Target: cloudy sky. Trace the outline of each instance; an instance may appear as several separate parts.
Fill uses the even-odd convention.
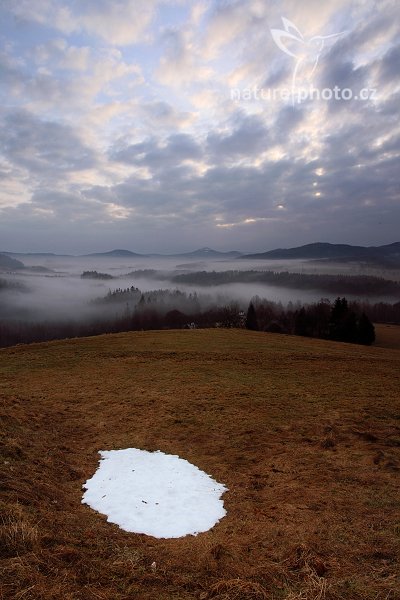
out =
[[[79,253],[124,248],[140,252],[177,252],[207,245],[220,250],[256,251],[322,241],[376,245],[400,240],[400,16],[397,0],[229,0],[0,0],[0,251],[49,251]]]

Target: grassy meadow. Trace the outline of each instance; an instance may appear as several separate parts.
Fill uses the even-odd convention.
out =
[[[392,324],[375,324],[376,341],[374,345],[380,347],[397,349],[400,350],[400,325]]]
[[[18,600],[209,600],[386,600],[399,600],[400,510],[400,348],[365,347],[282,335],[219,329],[215,330],[136,332],[20,346],[0,350],[1,442],[1,597]],[[223,497],[228,516],[207,533],[171,540],[126,533],[81,502],[83,483],[92,476],[98,465],[98,451],[129,447],[173,453],[191,462],[230,489]]]

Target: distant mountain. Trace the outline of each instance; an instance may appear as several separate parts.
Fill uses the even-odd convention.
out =
[[[297,247],[285,249],[280,248],[265,252],[245,255],[237,251],[221,252],[208,247],[204,247],[191,252],[172,254],[142,254],[123,249],[116,249],[109,251],[82,255],[76,258],[147,258],[151,257],[158,258],[173,258],[186,260],[223,259],[233,259],[240,258],[244,259],[289,260],[299,259],[310,260],[338,261],[342,262],[363,261],[373,264],[385,266],[400,266],[400,241],[388,245],[367,247],[344,244],[335,244],[318,242]],[[0,270],[12,270],[25,268],[23,263],[14,257],[68,257],[75,258],[71,255],[59,255],[52,253],[22,253],[0,252]]]
[[[20,261],[10,257],[10,256],[4,254],[0,254],[0,270],[12,271],[22,269],[26,268],[25,267],[25,265]]]
[[[207,247],[202,248],[192,252],[184,253],[173,255],[174,257],[193,258],[236,258],[242,256],[242,253],[236,251],[224,252],[220,252]]]
[[[69,257],[73,255],[67,255],[65,254],[61,255],[53,253],[31,253],[27,252],[25,253],[9,252],[3,251],[5,252],[1,252],[1,254],[13,257],[40,257],[45,258],[50,257],[48,258],[57,257]]]
[[[272,260],[277,259],[281,260],[288,259],[338,259],[352,261],[350,260],[385,259],[400,259],[400,242],[396,242],[388,245],[373,247],[354,246],[343,244],[315,243],[288,249],[277,249],[262,253],[252,254],[241,256],[241,258],[248,259],[265,259]]]
[[[95,253],[84,255],[82,256],[85,257],[123,257],[121,258],[128,257],[142,257],[147,256],[141,254],[135,253],[128,250],[122,249],[116,249],[111,251],[102,253]]]
[[[135,253],[128,250],[121,249],[113,250],[109,252],[89,254],[84,257],[137,257],[146,258],[150,257],[157,258],[182,258],[186,259],[223,258],[235,258],[239,257],[243,254],[235,251],[227,252],[220,252],[210,248],[206,247],[195,250],[192,252],[172,254],[158,254],[160,253],[143,254]]]
[[[156,253],[142,254],[123,249],[115,249],[110,251],[93,253],[76,256],[63,254],[61,255],[53,253],[24,253],[4,252],[0,254],[11,257],[30,257],[57,258],[62,257],[79,258],[96,257],[100,258],[104,257],[119,258],[146,258],[150,257],[165,258],[203,258],[236,258],[242,256],[241,252],[234,251],[226,252],[220,252],[210,248],[204,247],[192,252],[172,254],[164,254]]]

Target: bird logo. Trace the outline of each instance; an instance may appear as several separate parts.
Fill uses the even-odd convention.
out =
[[[295,67],[292,79],[292,94],[296,86],[297,82],[311,81],[317,67],[323,49],[328,46],[330,42],[335,41],[339,37],[345,34],[345,31],[338,33],[325,36],[314,36],[307,40],[300,31],[295,24],[286,18],[282,17],[284,29],[271,29],[272,36],[277,46],[288,55],[296,59]]]

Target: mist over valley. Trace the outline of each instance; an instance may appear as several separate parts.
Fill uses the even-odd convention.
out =
[[[137,313],[146,311],[164,320],[154,322],[153,326],[165,327],[193,325],[194,318],[205,311],[220,311],[224,309],[242,314],[252,300],[272,303],[283,308],[296,308],[321,301],[332,302],[338,296],[345,296],[349,301],[395,304],[400,301],[400,271],[394,263],[389,269],[350,257],[347,261],[322,258],[305,259],[257,258],[257,254],[249,258],[237,252],[220,253],[207,248],[179,255],[169,256],[156,255],[147,256],[121,250],[82,256],[47,254],[0,254],[0,323],[22,328],[52,323],[83,325],[83,333],[89,333],[92,324],[107,330],[106,321],[110,330],[123,327],[122,320],[129,329],[128,320]],[[150,328],[150,317],[133,327]],[[180,318],[171,319],[166,314],[177,310]],[[64,332],[67,337],[74,334],[72,330]],[[216,324],[220,323],[220,317],[215,316]],[[81,329],[75,333],[81,335]]]

